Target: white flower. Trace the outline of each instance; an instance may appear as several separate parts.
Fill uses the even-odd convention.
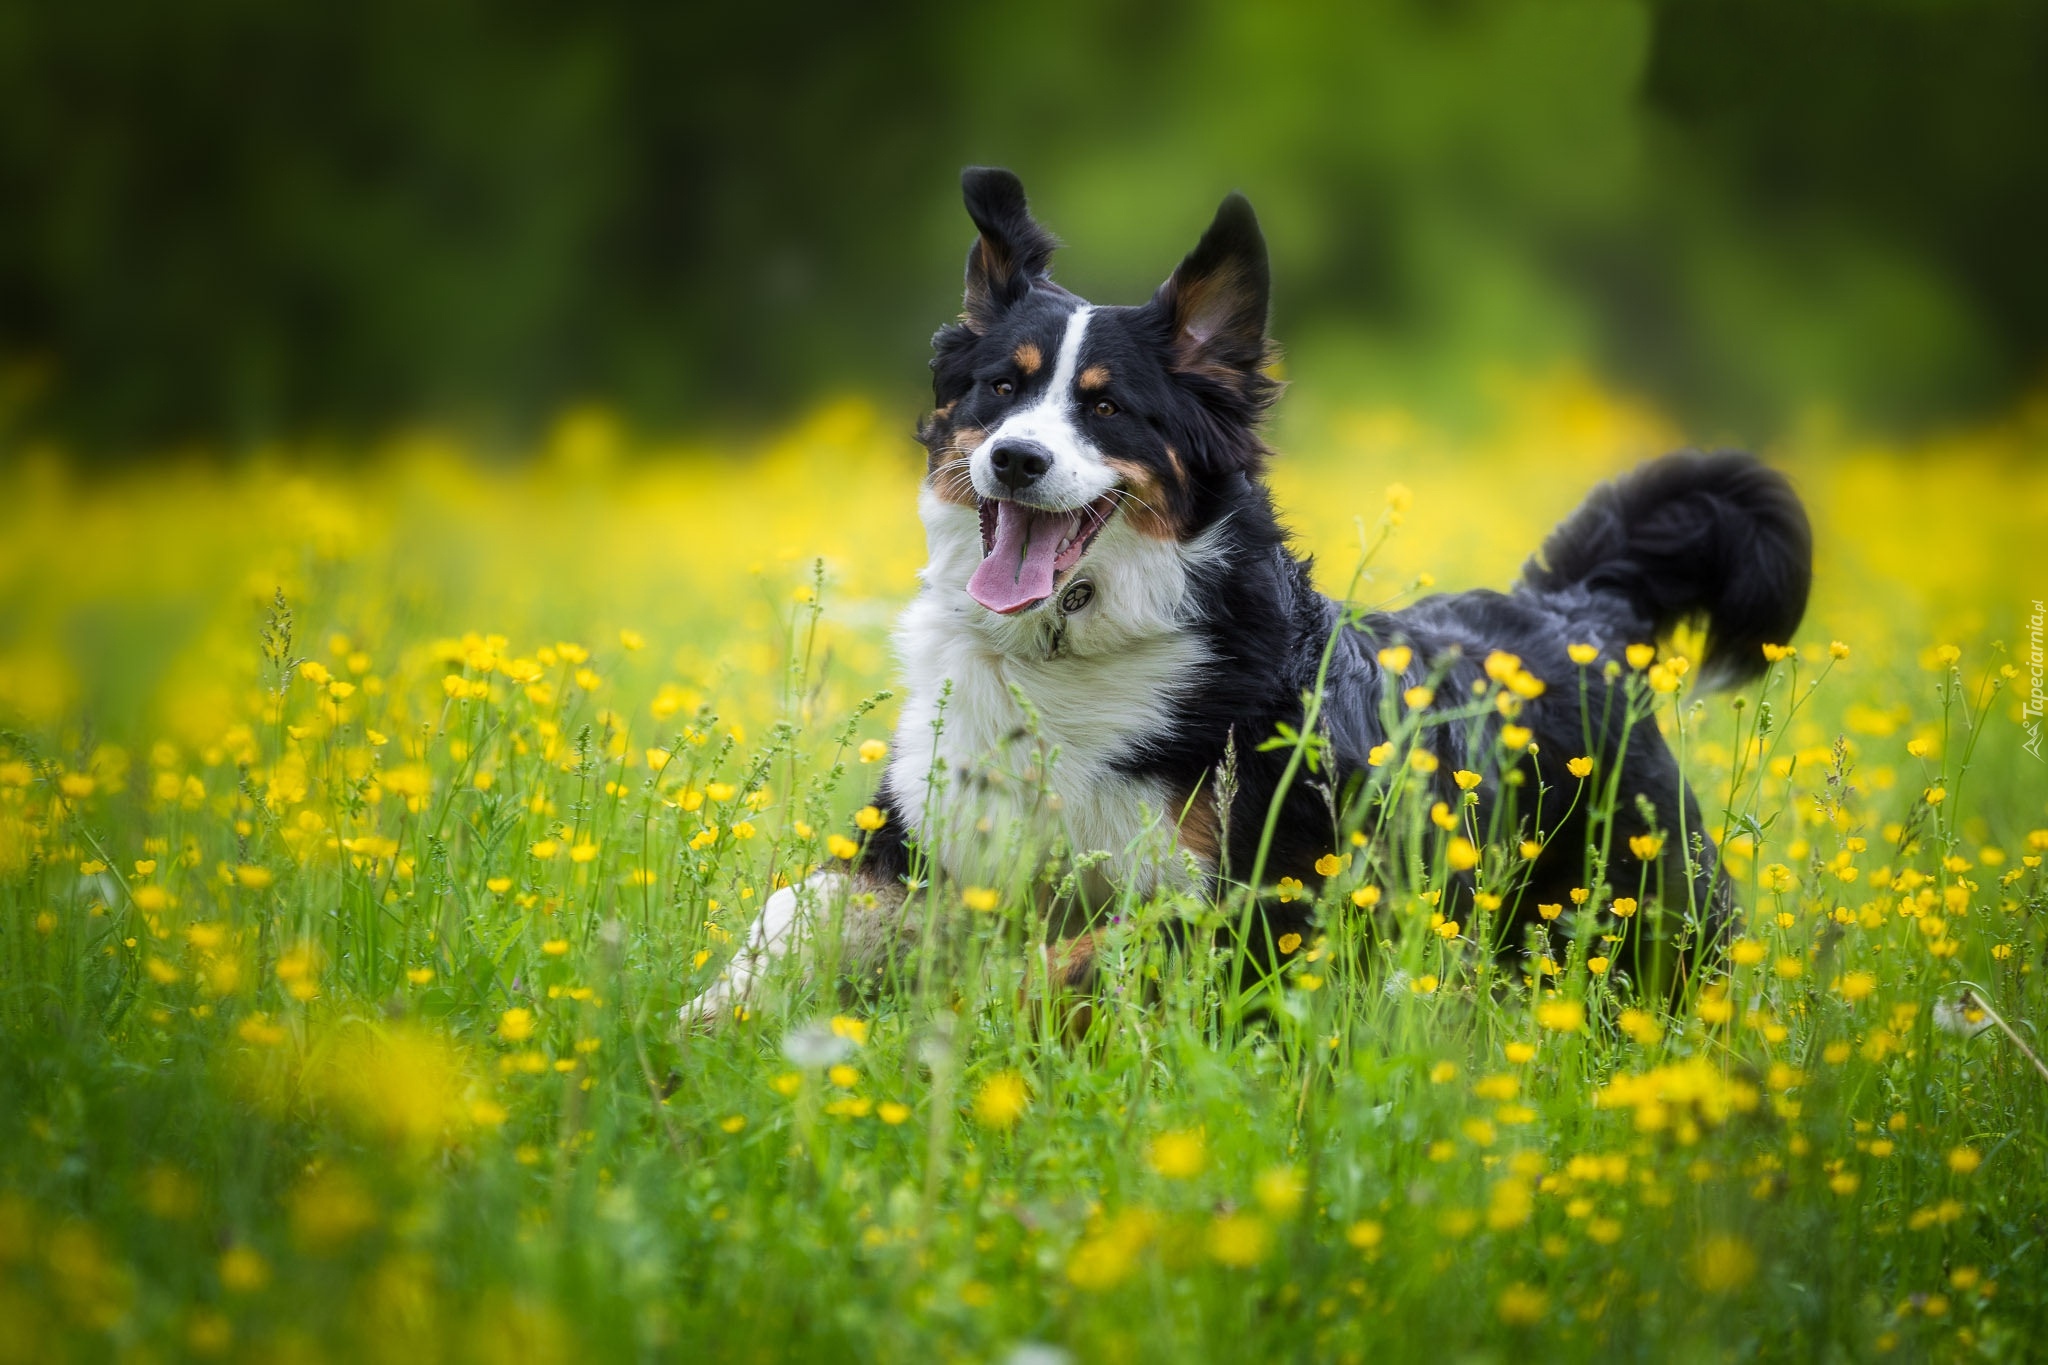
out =
[[[854,1052],[851,1041],[834,1033],[828,1021],[817,1021],[786,1033],[782,1042],[782,1053],[792,1064],[801,1068],[822,1069],[845,1060]]]

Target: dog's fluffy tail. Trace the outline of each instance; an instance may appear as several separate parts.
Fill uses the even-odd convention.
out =
[[[1805,611],[1812,575],[1812,532],[1801,502],[1786,477],[1743,452],[1680,452],[1645,464],[1599,487],[1553,531],[1523,569],[1524,584],[1550,595],[1576,591],[1626,602],[1634,618],[1622,628],[1630,642],[1650,641],[1682,622],[1704,620],[1707,643],[1700,665],[1702,686],[1723,686],[1745,681],[1764,670],[1763,644],[1788,642]]]

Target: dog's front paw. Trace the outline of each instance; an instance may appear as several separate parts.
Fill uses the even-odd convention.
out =
[[[678,1014],[683,1028],[695,1031],[707,1031],[737,1018],[744,1018],[758,980],[758,975],[746,952],[742,952],[731,961],[713,984],[683,1006]]]
[[[793,948],[800,911],[795,887],[783,887],[770,896],[749,934],[747,942],[725,968],[716,982],[680,1009],[679,1020],[686,1029],[707,1030],[739,1016],[749,1007],[763,971]]]

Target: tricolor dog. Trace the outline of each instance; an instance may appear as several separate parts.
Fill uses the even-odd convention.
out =
[[[1587,847],[1653,849],[1625,882],[1653,888],[1634,930],[1645,945],[1711,943],[1725,914],[1725,889],[1700,811],[1653,720],[1627,721],[1643,649],[1683,621],[1703,625],[1707,643],[1691,686],[1741,681],[1763,668],[1762,645],[1788,640],[1805,612],[1812,543],[1804,510],[1785,478],[1746,455],[1683,453],[1648,463],[1598,488],[1552,533],[1509,589],[1437,594],[1396,612],[1351,613],[1313,587],[1265,488],[1261,420],[1277,394],[1267,333],[1269,274],[1264,238],[1245,198],[1228,197],[1196,246],[1149,299],[1132,307],[1090,304],[1051,279],[1054,239],[1031,217],[1020,181],[1004,170],[966,172],[965,206],[979,234],[968,254],[963,313],[933,337],[934,407],[918,428],[930,461],[918,495],[930,558],[895,637],[907,695],[875,806],[884,816],[850,871],[826,871],[774,894],[724,975],[683,1013],[707,1021],[743,1002],[775,960],[797,951],[869,974],[959,908],[962,887],[1047,887],[1048,960],[1067,984],[1084,987],[1092,972],[1091,919],[1112,896],[1178,884],[1211,894],[1258,871],[1268,888],[1285,876],[1315,888],[1318,862],[1363,830],[1365,866],[1398,867],[1420,841],[1372,820],[1395,769],[1455,812],[1465,795],[1453,774],[1479,774],[1477,821],[1518,859],[1491,913],[1549,934],[1539,910],[1588,882]],[[1313,895],[1258,899],[1251,954],[1313,931]],[[1318,693],[1316,769],[1282,785],[1291,750],[1262,743],[1303,728],[1309,694]],[[1455,877],[1444,912],[1462,919],[1480,886],[1469,869]],[[1080,876],[1036,877],[1047,859],[1062,860]],[[1590,757],[1599,785],[1567,769]]]

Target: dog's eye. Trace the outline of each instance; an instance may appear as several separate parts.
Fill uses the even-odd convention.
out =
[[[997,396],[1007,398],[1013,395],[1015,391],[1015,384],[1007,379],[1000,379],[993,382],[991,386],[993,391]]]
[[[1092,408],[1096,416],[1107,418],[1115,416],[1120,410],[1116,404],[1106,399],[1096,401]]]

